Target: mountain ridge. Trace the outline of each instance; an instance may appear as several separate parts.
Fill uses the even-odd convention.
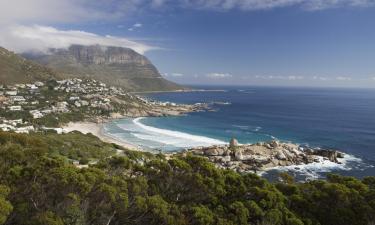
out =
[[[186,88],[165,79],[161,76],[156,67],[152,64],[150,60],[131,49],[127,48],[110,46],[94,45],[85,46],[83,45],[72,45],[67,49],[50,49],[49,54],[30,55],[24,54],[25,57],[53,69],[67,77],[75,77],[95,79],[114,86],[118,86],[126,89],[130,91],[169,91],[186,89]]]
[[[28,83],[38,81],[44,81],[52,78],[57,79],[61,79],[64,77],[57,73],[51,69],[41,65],[35,62],[28,60],[21,56],[2,47],[0,47],[0,83],[4,85],[10,85],[18,83]]]

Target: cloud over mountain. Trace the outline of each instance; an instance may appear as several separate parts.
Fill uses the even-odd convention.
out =
[[[90,45],[98,44],[108,46],[115,46],[131,48],[141,54],[143,54],[147,51],[157,49],[159,48],[141,43],[129,40],[125,38],[110,36],[102,36],[87,32],[76,30],[59,30],[53,27],[36,25],[30,26],[15,25],[4,28],[0,28],[1,35],[0,36],[0,46],[10,49],[17,52],[25,52],[34,51],[47,53],[49,48],[68,48],[71,44]]]

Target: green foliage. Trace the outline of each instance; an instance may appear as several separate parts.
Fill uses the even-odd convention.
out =
[[[10,202],[6,200],[7,196],[8,196],[10,191],[8,187],[3,185],[0,185],[0,224],[2,224],[6,221],[8,216],[11,212],[13,209],[13,208]]]
[[[0,143],[3,148],[15,148],[18,146],[25,149],[20,154],[35,152],[46,152],[50,156],[62,156],[76,160],[82,160],[86,163],[89,159],[103,159],[113,155],[116,153],[116,149],[114,145],[100,141],[100,139],[91,134],[85,135],[79,132],[72,132],[60,135],[55,133],[49,132],[45,134],[35,133],[28,135],[4,132],[0,132]],[[4,154],[7,155],[6,151],[4,150]],[[0,154],[2,152],[0,148]]]
[[[169,224],[173,225],[200,224],[236,225],[245,224],[274,225],[333,225],[338,224],[367,225],[375,222],[375,177],[369,177],[362,180],[330,174],[326,181],[313,181],[305,183],[296,183],[284,173],[282,182],[273,184],[255,174],[241,174],[228,170],[220,170],[204,158],[190,155],[184,157],[177,155],[168,160],[164,156],[124,150],[124,157],[105,153],[114,149],[115,145],[103,143],[92,135],[84,135],[77,132],[63,135],[51,134],[42,135],[38,134],[25,135],[2,132],[0,138],[0,224],[5,223],[10,225],[49,224],[57,225],[106,224],[112,225],[131,224]],[[98,163],[84,169],[79,169],[68,162],[67,157],[75,156],[83,162],[88,158],[101,159]]]

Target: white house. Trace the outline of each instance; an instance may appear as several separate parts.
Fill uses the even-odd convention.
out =
[[[30,131],[34,131],[34,127],[32,126],[28,126],[24,127],[16,128],[15,131],[17,133],[29,133]]]
[[[18,92],[15,90],[11,90],[13,91],[6,91],[6,95],[11,96],[16,96]]]
[[[72,96],[68,99],[71,101],[79,100],[81,98],[77,96]]]
[[[6,124],[0,124],[0,130],[5,131],[10,131],[15,129],[14,126],[13,126]]]
[[[28,112],[33,116],[34,119],[42,118],[44,115],[38,110],[32,110]]]
[[[10,106],[9,109],[11,111],[21,111],[22,109],[22,107],[20,106]]]
[[[34,90],[39,88],[34,84],[28,84],[26,85],[29,89]]]
[[[10,99],[15,102],[27,101],[26,100],[23,96],[22,96],[11,96]]]
[[[40,81],[34,83],[34,84],[39,87],[45,86],[44,85],[44,83],[42,82],[38,82]]]

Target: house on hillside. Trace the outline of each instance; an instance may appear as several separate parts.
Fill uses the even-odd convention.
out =
[[[33,116],[34,119],[42,118],[44,115],[38,110],[32,110],[28,112]]]
[[[19,93],[18,92],[17,90],[13,90],[9,91],[6,91],[5,94],[9,96],[15,96]]]
[[[14,102],[23,102],[27,100],[22,96],[11,96],[10,99]]]
[[[18,133],[30,133],[28,132],[33,131],[35,130],[33,126],[27,126],[23,127],[15,128],[15,132]]]
[[[45,85],[44,84],[43,82],[38,82],[40,81],[34,83],[37,87],[41,87]]]
[[[20,106],[9,106],[9,110],[12,111],[21,111],[22,109],[22,107]]]

